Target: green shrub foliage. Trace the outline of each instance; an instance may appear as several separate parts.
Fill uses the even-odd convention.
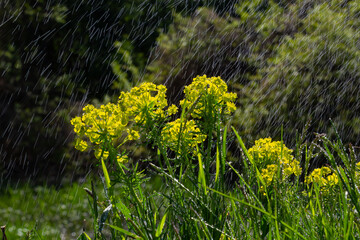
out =
[[[301,131],[309,121],[309,132],[325,132],[334,137],[331,118],[344,141],[359,144],[359,89],[359,51],[358,40],[359,12],[358,1],[334,1],[239,1],[236,6],[236,15],[224,17],[216,15],[209,9],[201,9],[191,17],[177,16],[168,33],[160,35],[154,60],[148,68],[153,78],[161,82],[169,83],[169,87],[177,88],[189,79],[188,74],[205,73],[224,76],[230,82],[230,88],[237,89],[239,99],[237,103],[239,107],[234,124],[238,126],[246,139],[253,139],[259,136],[280,136],[280,129],[283,124],[285,132],[284,138],[294,143],[296,131]]]

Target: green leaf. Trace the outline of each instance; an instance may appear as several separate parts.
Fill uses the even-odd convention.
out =
[[[109,175],[107,169],[103,160],[102,158],[101,161],[101,162],[104,175],[107,188],[110,188],[111,187]]]
[[[217,144],[216,153],[216,170],[215,183],[217,183],[219,175],[220,169],[220,165],[219,152],[219,148]]]
[[[250,156],[240,136],[233,126],[232,128],[237,138],[244,153],[252,165],[255,169],[257,176],[261,183],[265,188],[265,192],[267,192],[266,187],[266,185],[255,163]],[[246,160],[244,160],[245,169],[249,169]]]
[[[131,213],[130,211],[120,199],[119,198],[119,203],[118,201],[115,205],[118,210],[119,208],[119,210],[124,216],[126,220],[130,219],[131,217]]]
[[[198,182],[203,186],[203,188],[206,196],[207,193],[207,190],[205,175],[204,173],[202,160],[201,153],[199,151],[198,146],[196,146],[198,154],[197,153],[198,157],[199,167]]]
[[[157,228],[155,236],[158,237],[161,235],[163,228],[164,227],[167,215],[167,213],[165,213],[164,216],[163,216],[161,221]]]
[[[252,162],[252,158],[250,158],[250,156],[245,146],[245,145],[242,140],[240,136],[237,131],[236,131],[234,127],[232,127],[233,130],[236,136],[243,151],[249,161],[253,164]],[[244,160],[244,164],[246,169],[248,169],[248,165],[246,161],[247,160]]]
[[[119,227],[113,225],[107,224],[107,225],[115,230],[116,230],[130,237],[137,239],[143,239],[143,238],[133,233]]]
[[[227,126],[225,126],[223,137],[222,153],[222,172],[223,176],[225,173],[225,169],[226,153],[226,147],[227,141],[226,143],[227,135]]]

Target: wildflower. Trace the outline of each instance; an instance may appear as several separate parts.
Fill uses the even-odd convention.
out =
[[[132,141],[130,140],[136,140],[140,138],[139,132],[134,130],[127,129],[128,137],[127,136],[128,140]]]
[[[318,184],[323,192],[327,192],[330,188],[332,188],[337,185],[339,181],[337,175],[334,173],[332,171],[329,167],[320,167],[322,168],[317,168],[313,170],[313,171],[310,175],[305,178],[305,183],[309,184],[311,183]]]
[[[274,177],[275,176],[276,176],[278,170],[278,166],[274,164],[268,164],[267,167],[261,170],[261,175],[263,179],[264,180],[266,185],[269,186],[271,184]]]
[[[356,162],[355,173],[355,179],[359,184],[360,182],[360,162],[358,162],[357,164]]]
[[[120,163],[124,164],[124,163],[128,162],[128,156],[124,155],[125,156],[117,156],[117,161]]]
[[[122,92],[119,98],[119,105],[124,112],[137,123],[143,125],[154,120],[158,120],[165,117],[164,109],[167,105],[166,94],[166,87],[163,85],[156,85],[152,83],[144,83],[137,87],[132,88],[130,92]]]
[[[81,138],[87,138],[93,147],[96,149],[100,149],[103,144],[110,143],[121,137],[123,132],[128,124],[128,118],[125,112],[121,110],[119,106],[115,104],[109,103],[97,108],[90,104],[83,108],[83,114],[80,118],[79,116],[72,119],[71,123],[74,127],[74,132],[80,137],[75,142],[75,148],[81,151],[85,151],[90,147],[87,142],[80,139]],[[101,155],[101,151],[95,150],[95,157],[99,159]],[[135,139],[137,136],[135,132],[130,132],[132,133],[131,138]],[[103,157],[105,160],[108,156],[108,152],[104,152]]]
[[[284,163],[288,163],[293,161],[292,150],[287,148],[286,146],[279,141],[274,141],[273,142],[271,138],[262,138],[260,139],[255,141],[255,145],[248,150],[248,152],[251,158],[255,161],[257,165],[280,162]]]
[[[299,176],[302,170],[299,161],[295,160],[291,154],[293,150],[289,149],[279,141],[274,141],[270,138],[262,138],[255,141],[255,145],[248,150],[251,159],[261,170],[261,174],[267,186],[271,184],[278,171],[278,166],[282,167],[281,168],[281,175],[283,180],[292,175]]]
[[[80,151],[82,151],[82,152],[87,150],[88,149],[88,145],[86,141],[84,141],[79,138],[78,137],[75,141],[75,148]]]
[[[97,148],[96,150],[95,148],[95,153],[94,153],[96,158],[98,159],[102,158],[103,159],[107,159],[109,155],[109,152],[99,148]]]
[[[172,105],[166,110],[168,111],[168,115],[170,116],[176,114],[178,110],[178,107],[176,105]]]
[[[85,125],[82,121],[81,117],[76,117],[72,119],[71,122],[71,123],[74,127],[74,132],[78,134],[80,134],[84,128],[85,126]]]
[[[202,134],[197,126],[193,120],[190,120],[186,122],[181,122],[181,118],[174,121],[167,123],[163,129],[161,134],[162,138],[162,143],[167,147],[174,151],[178,150],[182,153],[189,151],[187,150],[195,151],[196,146],[206,140],[206,135]]]
[[[209,78],[205,75],[201,76],[197,76],[190,85],[186,86],[184,90],[185,95],[185,99],[180,101],[180,104],[184,110],[187,109],[189,110],[192,109],[191,116],[195,118],[199,118],[206,117],[206,108],[208,109],[207,111],[215,111],[219,110],[220,114],[229,114],[235,111],[236,109],[234,102],[237,96],[235,93],[227,93],[227,84],[219,77],[213,77]],[[211,104],[209,107],[209,102]]]
[[[96,108],[92,105],[88,105],[83,108],[84,113],[81,118],[76,116],[71,122],[74,126],[74,131],[77,133],[82,133],[89,138],[90,142],[98,145],[102,143],[107,140],[111,141],[119,137],[127,124],[127,116],[120,109],[117,105],[111,103],[105,104],[107,105],[103,105],[99,108]],[[104,136],[111,138],[109,139],[105,138]]]

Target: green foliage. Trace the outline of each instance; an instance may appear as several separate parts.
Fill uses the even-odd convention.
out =
[[[296,18],[298,23],[296,33],[289,35],[284,35],[277,49],[273,50],[272,56],[268,58],[266,67],[259,69],[263,77],[256,82],[256,88],[251,87],[251,100],[256,102],[245,107],[242,115],[245,126],[250,132],[262,135],[271,134],[279,135],[279,128],[275,127],[283,124],[290,139],[294,138],[296,130],[301,128],[307,122],[311,120],[311,131],[326,132],[334,137],[329,118],[332,119],[346,142],[353,141],[358,144],[359,127],[358,126],[359,118],[358,114],[360,105],[357,100],[357,92],[359,92],[359,71],[358,64],[360,52],[354,40],[359,38],[359,33],[354,26],[355,16],[348,15],[348,7],[337,6],[333,8],[331,4],[323,3],[312,8],[306,16]],[[300,4],[291,7],[287,10],[290,14],[299,10]],[[272,29],[276,31],[283,25],[287,25],[287,19],[280,20],[280,26]]]
[[[223,17],[217,14],[215,10],[203,7],[198,9],[191,17],[185,17],[179,14],[174,15],[174,22],[169,28],[168,32],[162,32],[157,40],[158,44],[152,55],[152,60],[147,67],[148,72],[147,77],[159,83],[164,83],[168,87],[170,100],[172,102],[176,102],[180,99],[179,92],[181,92],[184,85],[189,83],[193,76],[197,74],[205,74],[211,76],[221,76],[227,79],[233,79],[242,78],[241,84],[247,82],[247,74],[253,71],[252,64],[248,59],[251,51],[251,47],[248,43],[247,34],[245,30],[239,26],[237,19],[227,15]]]
[[[236,15],[228,16],[219,16],[211,9],[201,8],[191,17],[176,15],[175,20],[167,33],[162,33],[159,37],[153,60],[148,67],[149,78],[165,83],[170,88],[170,97],[177,98],[179,89],[189,81],[191,75],[201,72],[213,75],[220,75],[228,79],[231,88],[237,91],[239,98],[237,104],[238,110],[235,114],[235,124],[246,139],[252,141],[258,137],[273,136],[280,137],[280,125],[284,126],[285,140],[294,144],[295,132],[311,121],[309,132],[325,132],[331,136],[335,136],[328,118],[333,120],[344,141],[359,144],[359,125],[358,82],[359,78],[358,73],[359,50],[357,45],[359,20],[358,1],[334,1],[239,1],[236,5]]]
[[[115,46],[117,49],[117,55],[121,56],[121,60],[118,60],[111,63],[113,73],[117,76],[117,80],[113,83],[112,87],[115,89],[130,90],[130,83],[135,80],[140,78],[139,68],[141,68],[144,66],[139,66],[139,64],[135,64],[132,53],[133,51],[133,47],[129,41],[121,42],[115,42]],[[141,54],[139,58],[136,62],[141,62]]]

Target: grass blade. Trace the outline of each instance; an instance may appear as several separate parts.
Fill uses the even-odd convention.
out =
[[[236,198],[208,187],[208,189],[227,198],[231,200],[236,201],[247,206],[252,208],[262,213],[275,220],[277,220],[277,218],[273,215],[265,210],[262,209],[256,206],[239,199]],[[282,221],[280,221],[280,223],[296,234],[301,238],[305,240],[308,239],[306,238],[296,230],[290,226],[286,223]]]
[[[217,183],[219,175],[220,169],[220,165],[219,152],[219,148],[217,144],[216,153],[216,172],[215,179],[215,183]]]
[[[197,147],[199,168],[198,178],[198,182],[201,183],[202,186],[204,190],[205,196],[207,193],[207,188],[205,176],[203,166],[201,154],[199,151],[198,147]]]
[[[107,188],[110,188],[111,187],[109,175],[107,169],[103,160],[102,158],[101,161],[101,162],[104,175],[105,179],[105,181]]]
[[[133,233],[119,227],[113,225],[107,224],[107,225],[115,230],[116,230],[130,237],[137,239],[143,239],[143,238]]]
[[[240,136],[237,131],[236,131],[234,127],[232,127],[233,130],[238,140],[241,147],[241,148],[249,161],[252,162],[252,161],[248,152],[245,146],[245,145],[242,140]],[[248,169],[248,165],[246,161],[247,160],[244,160],[244,164],[246,169]]]
[[[167,215],[167,213],[165,213],[164,216],[163,216],[161,221],[157,228],[155,236],[158,237],[160,236],[164,227]]]

